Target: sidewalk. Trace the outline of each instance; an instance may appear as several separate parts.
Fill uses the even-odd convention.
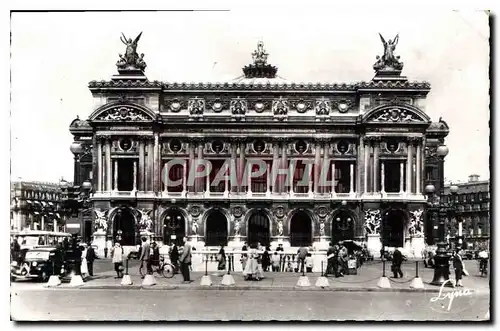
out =
[[[434,270],[419,267],[419,275],[422,279],[425,289],[410,289],[410,283],[415,276],[416,268],[415,262],[406,263],[402,267],[405,277],[396,279],[391,278],[390,264],[386,264],[386,275],[389,279],[391,288],[379,288],[377,284],[382,274],[382,261],[374,261],[364,265],[358,269],[358,274],[336,278],[332,276],[328,276],[329,287],[315,287],[315,282],[322,273],[307,273],[311,287],[300,287],[296,286],[301,273],[266,272],[263,281],[245,281],[241,272],[231,272],[236,285],[227,286],[221,285],[222,277],[214,272],[208,272],[212,282],[212,286],[200,286],[200,281],[205,272],[191,272],[192,283],[185,285],[181,274],[176,274],[173,278],[167,279],[156,273],[154,275],[157,284],[150,286],[142,286],[142,280],[136,267],[131,267],[129,271],[133,285],[121,285],[121,279],[115,279],[116,274],[111,270],[97,274],[78,288],[83,289],[125,289],[170,290],[180,289],[185,290],[261,290],[270,291],[274,290],[281,291],[296,290],[315,291],[369,291],[402,292],[439,292],[440,287],[428,284],[432,279]],[[464,277],[463,282],[465,288],[476,291],[486,293],[489,289],[489,277],[478,277],[473,263],[469,266],[466,265],[470,273],[469,277]],[[69,288],[69,283],[63,283],[58,288]],[[445,287],[445,291],[454,290]],[[454,278],[453,273],[450,278]]]

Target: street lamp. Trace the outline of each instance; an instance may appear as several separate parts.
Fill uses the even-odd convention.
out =
[[[427,205],[428,205],[427,210],[428,214],[432,219],[434,225],[436,218],[439,218],[438,229],[438,238],[437,249],[435,257],[435,263],[434,276],[431,284],[440,286],[449,280],[449,257],[447,249],[447,244],[445,234],[446,220],[451,209],[443,203],[444,189],[444,159],[448,154],[449,150],[447,146],[441,144],[437,149],[437,154],[439,158],[439,169],[440,188],[438,196],[435,195],[435,187],[431,184],[427,185],[425,189],[428,196]]]

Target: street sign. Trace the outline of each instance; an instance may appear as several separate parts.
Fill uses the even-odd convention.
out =
[[[80,232],[80,226],[81,228],[80,220],[81,219],[72,217],[67,220],[66,227],[67,231],[71,234],[79,234]]]

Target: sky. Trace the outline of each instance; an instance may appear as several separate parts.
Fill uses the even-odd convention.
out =
[[[137,51],[145,54],[146,74],[149,79],[167,82],[218,82],[231,80],[242,75],[241,68],[251,62],[251,53],[262,39],[269,54],[268,62],[278,67],[278,75],[290,81],[301,82],[345,82],[370,81],[374,75],[372,67],[376,55],[382,55],[383,49],[378,33],[389,39],[400,33],[396,52],[404,63],[403,74],[413,81],[430,81],[432,89],[428,95],[426,112],[436,122],[441,116],[451,128],[446,143],[450,151],[445,164],[445,178],[455,182],[467,180],[468,175],[475,173],[482,179],[489,179],[489,31],[487,14],[481,11],[390,11],[355,11],[271,8],[264,10],[249,7],[221,12],[143,12],[13,13],[11,17],[11,179],[57,182],[62,178],[73,179],[73,156],[68,148],[73,141],[68,126],[75,117],[85,118],[93,112],[93,100],[87,84],[92,80],[109,80],[116,72],[116,62],[125,49],[120,40],[121,32],[132,38],[143,32]]]

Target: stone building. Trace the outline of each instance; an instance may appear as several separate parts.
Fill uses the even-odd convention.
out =
[[[389,247],[397,246],[420,252],[426,233],[434,227],[425,224],[424,209],[426,199],[422,191],[427,183],[433,183],[438,191],[441,181],[438,169],[442,165],[436,157],[437,146],[443,143],[449,129],[444,121],[432,122],[426,112],[426,96],[431,90],[428,82],[411,82],[401,74],[403,65],[385,42],[384,56],[377,58],[374,78],[368,82],[345,83],[297,83],[285,81],[277,75],[278,68],[268,63],[263,44],[259,43],[252,55],[254,62],[242,68],[244,76],[228,83],[168,83],[148,80],[144,73],[145,63],[133,47],[117,64],[119,74],[106,81],[91,81],[89,87],[95,105],[87,120],[75,120],[70,127],[76,142],[92,153],[92,166],[79,171],[82,181],[86,175],[93,183],[93,202],[96,213],[95,228],[109,240],[119,237],[125,246],[137,244],[141,232],[150,232],[161,242],[181,241],[184,234],[197,245],[216,246],[222,244],[239,247],[244,241],[269,245],[328,247],[328,242],[349,239],[368,242],[371,250],[379,250],[381,243]],[[207,178],[189,180],[191,174],[200,171],[199,162],[209,160],[212,168]],[[252,159],[259,159],[272,170],[256,175]],[[219,171],[231,178],[213,183]],[[166,186],[165,175],[178,184]]]
[[[10,209],[11,231],[21,231],[26,229],[33,230],[61,231],[64,230],[65,218],[65,214],[62,207],[62,198],[60,184],[40,182],[15,181],[11,183],[11,207]]]
[[[488,248],[490,241],[490,180],[479,180],[479,175],[469,175],[468,182],[455,184],[459,187],[457,195],[453,198],[459,216],[453,219],[448,225],[448,234],[449,240],[453,241],[458,238],[458,230],[459,226],[458,221],[462,221],[462,239],[468,249]],[[448,184],[444,189],[444,201],[447,203],[451,202],[452,197],[449,190],[450,186]]]

